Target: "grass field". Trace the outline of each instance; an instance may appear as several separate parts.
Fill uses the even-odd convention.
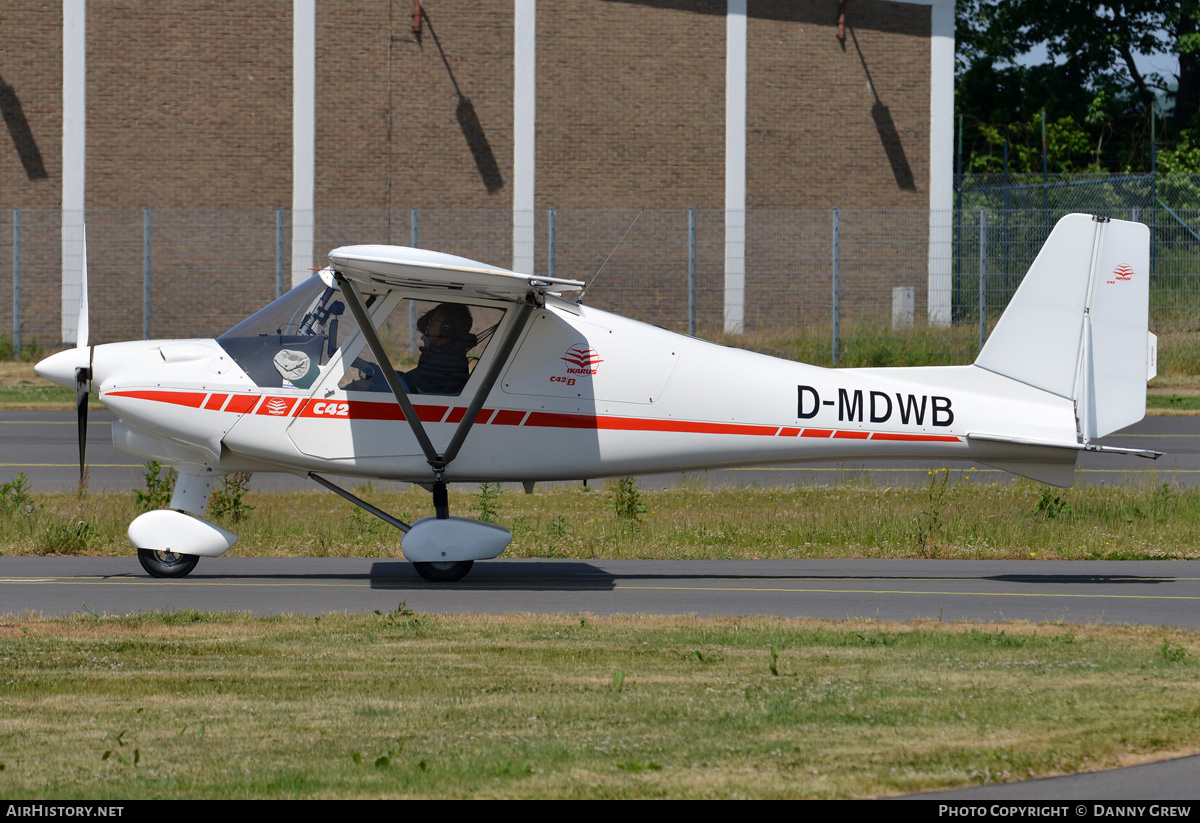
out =
[[[1200,633],[1143,628],[1047,625],[955,625],[760,619],[426,616],[399,609],[386,615],[260,618],[182,612],[125,617],[5,618],[0,624],[0,795],[6,798],[358,798],[362,797],[791,798],[867,797],[1015,780],[1135,763],[1200,750]]]
[[[1200,559],[1200,489],[1186,489],[1164,483],[1136,486],[1053,489],[1022,480],[981,480],[975,471],[932,473],[925,487],[885,487],[849,473],[835,485],[712,489],[692,485],[651,491],[610,481],[606,487],[539,487],[532,496],[488,485],[470,493],[451,491],[450,511],[493,520],[510,528],[515,536],[506,556],[565,558],[861,558],[1086,559]],[[216,491],[208,514],[242,538],[233,552],[245,556],[281,556],[398,557],[399,532],[334,495],[322,491],[220,496]],[[126,528],[139,511],[134,494],[37,494],[16,491],[12,482],[0,489],[0,526],[7,536],[0,554],[129,554]],[[384,491],[365,486],[356,491],[367,500],[408,522],[430,513],[429,493],[413,486],[404,491]],[[154,506],[165,506],[170,491],[162,486]]]

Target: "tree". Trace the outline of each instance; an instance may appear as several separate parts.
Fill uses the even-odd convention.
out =
[[[1060,124],[1069,117],[1094,147],[1082,166],[1107,169],[1148,168],[1149,159],[1145,150],[1151,104],[1159,98],[1171,108],[1168,133],[1200,128],[1200,0],[1133,0],[1101,6],[1082,0],[957,0],[957,106],[960,112],[980,124],[1015,124],[1018,132],[1040,122],[1040,111],[1044,109],[1050,122]],[[1139,71],[1133,55],[1157,52],[1176,53],[1180,63],[1178,77]],[[1046,47],[1046,61],[1039,65],[1024,65],[1017,60],[1040,44]]]

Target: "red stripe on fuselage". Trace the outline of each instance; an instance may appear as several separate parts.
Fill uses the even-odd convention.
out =
[[[107,393],[107,396],[122,397],[127,397],[190,407],[199,409],[207,396],[207,392],[191,392],[144,390],[137,390],[133,391],[116,391]]]
[[[520,425],[526,414],[524,410],[499,410],[495,415],[491,422],[492,425]]]
[[[936,442],[960,442],[961,438],[950,435],[933,435],[892,433],[874,432],[871,437],[872,440],[893,441],[906,441],[911,442],[915,441]]]
[[[444,422],[451,424],[457,424],[461,422],[467,411],[467,407],[453,407],[446,417]],[[481,409],[476,418],[476,424],[485,424],[494,411],[490,409]]]
[[[233,395],[224,409],[227,412],[241,414],[252,411],[260,398],[258,395]]]
[[[961,437],[950,435],[914,434],[807,428],[780,427],[763,425],[549,412],[481,409],[476,419],[476,424],[553,428],[659,432],[801,437],[909,442],[961,442]],[[392,402],[300,399],[293,396],[265,396],[258,411],[260,415],[287,417],[294,411],[297,416],[312,418],[374,420],[403,422],[405,418],[399,406]],[[216,411],[224,404],[224,411],[239,414],[254,411],[260,396],[214,394],[205,403],[206,393],[152,390],[110,392],[111,396],[124,396]],[[415,409],[421,422],[459,423],[465,416],[466,408],[440,405],[416,405]],[[330,413],[329,408],[345,406],[345,413]]]

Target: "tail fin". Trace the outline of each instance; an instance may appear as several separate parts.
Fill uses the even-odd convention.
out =
[[[1148,331],[1149,259],[1149,229],[1142,224],[1072,213],[1057,223],[974,364],[1075,402],[1079,434],[1085,443],[1141,420],[1145,414],[1145,382],[1153,376],[1156,340]]]

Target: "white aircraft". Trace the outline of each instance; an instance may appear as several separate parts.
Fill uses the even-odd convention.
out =
[[[952,367],[826,369],[709,343],[569,301],[560,295],[584,286],[576,281],[526,275],[435,252],[386,245],[335,248],[327,268],[214,340],[152,340],[87,346],[86,270],[79,346],[39,362],[39,375],[78,392],[81,470],[88,389],[121,419],[112,426],[116,448],[177,467],[179,474],[169,508],[139,515],[127,532],[146,571],[161,578],[187,575],[202,556],[219,556],[236,544],[237,536],[203,519],[212,484],[227,473],[273,471],[305,475],[403,531],[401,552],[427,580],[458,581],[476,561],[499,556],[512,540],[503,526],[448,514],[447,482],[555,481],[769,463],[890,458],[973,461],[1055,485],[1072,485],[1076,458],[1082,450],[1155,456],[1159,453],[1097,445],[1094,440],[1144,417],[1146,381],[1155,374],[1156,337],[1148,332],[1149,232],[1145,225],[1072,214],[1059,221],[973,365]],[[412,482],[431,490],[435,515],[405,524],[332,483],[317,472]],[[391,365],[408,345],[408,320],[415,316],[425,344],[416,368],[400,374]]]

